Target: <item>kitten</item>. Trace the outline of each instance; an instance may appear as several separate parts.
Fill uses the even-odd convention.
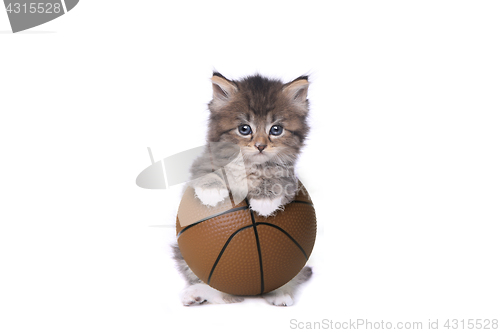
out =
[[[298,185],[294,170],[295,164],[309,130],[306,120],[308,113],[307,91],[309,82],[307,76],[302,76],[286,84],[276,80],[265,78],[259,75],[250,76],[238,81],[229,80],[215,71],[212,78],[213,98],[209,105],[210,114],[207,141],[223,144],[215,153],[207,151],[194,162],[191,169],[192,179],[189,185],[193,187],[198,198],[204,205],[215,206],[231,194],[238,202],[247,197],[251,209],[259,215],[270,216],[294,199]],[[229,303],[242,301],[242,298],[220,292],[203,283],[189,268],[182,257],[176,243],[173,248],[177,266],[188,282],[188,287],[183,291],[182,301],[184,305],[208,303]],[[283,286],[269,293],[262,295],[270,304],[282,306],[292,305],[294,292],[299,284],[309,279],[312,273],[311,267],[306,266],[296,277]],[[233,160],[230,167],[225,167],[226,174],[222,174],[221,167],[229,160]],[[227,178],[232,179],[230,191],[226,188]],[[242,157],[234,159],[240,151]],[[237,147],[237,151],[230,147]]]

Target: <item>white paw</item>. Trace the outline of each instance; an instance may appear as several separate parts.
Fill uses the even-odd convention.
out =
[[[277,306],[290,306],[294,304],[293,300],[291,296],[291,295],[284,293],[278,290],[279,291],[274,291],[267,294],[264,294],[263,297],[269,304]]]
[[[276,210],[280,209],[280,208],[282,204],[282,197],[276,197],[278,198],[270,199],[250,199],[249,204],[250,202],[250,207],[252,210],[256,212],[260,215],[266,217],[272,215]]]
[[[195,187],[195,193],[196,195],[204,205],[212,206],[216,206],[219,202],[223,201],[228,197],[229,193],[227,189],[223,188],[209,188]]]
[[[183,292],[181,298],[183,305],[188,306],[195,305],[199,305],[205,303],[222,304],[229,303],[233,303],[240,302],[244,300],[243,298],[221,292],[212,288],[205,284],[200,284],[189,285]]]

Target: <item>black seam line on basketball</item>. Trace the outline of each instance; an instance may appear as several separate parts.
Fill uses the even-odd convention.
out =
[[[250,213],[255,236],[259,259],[260,273],[261,283],[261,287],[260,294],[263,294],[264,290],[264,285],[263,266],[262,257],[260,243],[257,230],[257,227],[253,213],[250,209]]]
[[[304,255],[306,259],[306,261],[308,260],[308,256],[305,251],[297,241],[289,234],[283,229],[280,227],[276,225],[265,222],[256,222],[256,225],[265,225],[276,228],[277,229],[285,234],[289,239],[295,243],[295,244],[300,250]]]
[[[305,201],[297,200],[293,200],[295,201],[291,201],[291,203],[300,203],[307,204],[313,206],[314,206],[313,203]]]
[[[213,215],[193,223],[183,229],[177,234],[177,238],[184,232],[189,229],[201,223],[213,218],[226,214],[241,210],[247,209],[250,207],[246,206],[241,206],[243,207],[236,207],[226,211],[219,213]]]
[[[233,237],[241,231],[254,226],[252,225],[247,225],[237,230],[232,234],[230,236],[227,240],[220,252],[210,272],[207,282],[208,285],[210,285],[210,282],[215,269],[225,250],[229,244]]]

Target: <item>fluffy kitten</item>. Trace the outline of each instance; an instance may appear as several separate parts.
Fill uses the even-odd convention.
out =
[[[207,142],[223,143],[215,153],[207,151],[195,161],[191,169],[192,177],[190,184],[203,204],[213,206],[226,199],[231,194],[226,187],[227,177],[232,178],[231,195],[240,201],[247,197],[252,210],[262,216],[272,215],[293,199],[297,190],[297,179],[294,172],[294,166],[309,130],[306,120],[308,113],[307,91],[309,82],[307,76],[302,76],[286,84],[276,80],[265,78],[259,75],[250,76],[238,81],[232,81],[215,72],[212,78],[213,98],[209,105],[210,115]],[[188,282],[188,286],[184,291],[182,299],[184,305],[201,304],[205,302],[214,303],[225,303],[240,302],[242,298],[220,292],[201,282],[187,266],[176,243],[173,248],[177,266]],[[292,281],[277,289],[262,296],[271,304],[285,306],[293,304],[293,294],[299,284],[309,279],[312,273],[311,267],[306,266]],[[241,150],[242,160],[233,162],[231,168],[226,168],[227,174],[223,175],[219,167],[234,159]],[[237,151],[230,147],[237,147]]]

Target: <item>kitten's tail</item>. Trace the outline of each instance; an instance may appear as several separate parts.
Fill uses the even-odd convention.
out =
[[[313,273],[312,268],[309,266],[305,266],[299,273],[296,277],[296,279],[295,280],[297,285],[305,282],[309,280],[311,277]]]

